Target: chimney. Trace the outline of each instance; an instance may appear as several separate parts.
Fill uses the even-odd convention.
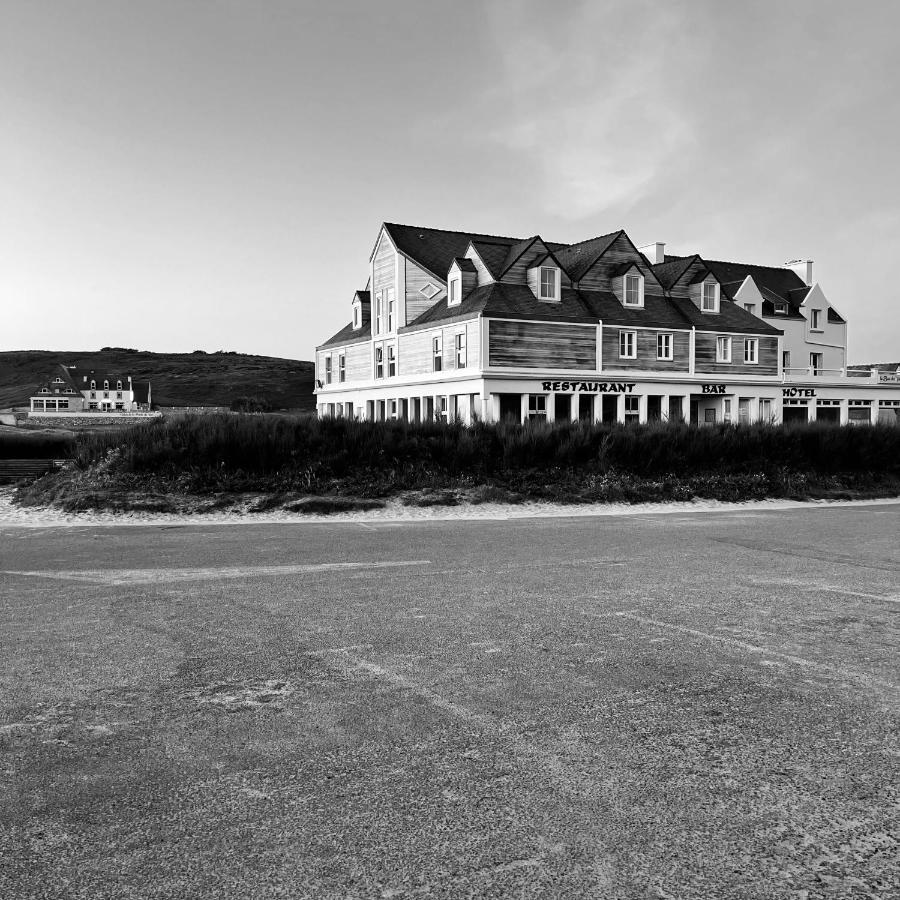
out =
[[[655,242],[639,247],[638,250],[647,257],[651,265],[659,264],[665,261],[665,242]]]
[[[795,271],[801,278],[807,286],[812,286],[813,282],[813,261],[797,259],[785,263],[785,266]]]

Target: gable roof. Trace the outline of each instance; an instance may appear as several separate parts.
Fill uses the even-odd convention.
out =
[[[507,272],[536,241],[544,242],[539,236],[535,235],[522,240],[510,246],[507,255],[501,268],[501,276]]]
[[[461,271],[472,272],[478,272],[472,260],[466,257],[456,257],[452,262],[450,268],[452,268],[453,264],[456,264]]]
[[[685,257],[665,257],[665,261],[651,266],[653,272],[664,289],[668,290],[678,282],[693,263],[700,258],[697,254]]]
[[[508,253],[510,244],[493,239],[489,240],[472,240],[471,244],[494,279],[499,279],[503,264]]]
[[[559,248],[557,256],[561,265],[573,281],[578,281],[624,232],[621,229],[618,231]]]
[[[369,290],[357,290],[354,295],[354,301],[358,299],[363,307],[371,304],[371,294]]]

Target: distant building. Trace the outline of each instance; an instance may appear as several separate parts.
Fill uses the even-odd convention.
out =
[[[30,397],[30,413],[80,412],[125,413],[151,409],[151,387],[149,382],[133,382],[133,377],[93,371],[83,372],[72,366],[58,365],[55,374]]]
[[[639,422],[667,419],[694,423],[817,420],[845,423],[900,422],[900,374],[849,371],[846,364],[847,322],[813,279],[812,261],[800,260],[777,267],[709,260],[699,255],[672,256],[661,242],[637,247],[623,230],[573,244],[551,243],[536,235],[523,239],[386,223],[380,228],[369,262],[368,284],[352,296],[350,323],[316,349],[318,415],[372,419],[524,421],[531,419]]]

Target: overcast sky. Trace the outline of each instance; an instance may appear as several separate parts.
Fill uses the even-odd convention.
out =
[[[900,249],[900,52],[900,2],[600,0],[593,2],[417,2],[114,0],[0,0],[0,349],[94,349],[108,344],[163,351],[234,350],[311,360],[314,347],[349,321],[352,291],[365,286],[368,257],[382,220],[569,242],[624,228],[638,245],[660,239],[672,253],[774,265],[809,256],[828,299],[850,322],[850,362],[900,359],[900,297],[896,288]]]

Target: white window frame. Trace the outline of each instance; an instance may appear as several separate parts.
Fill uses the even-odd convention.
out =
[[[344,353],[340,353],[338,356],[338,379],[341,384],[346,381],[346,358]]]
[[[636,308],[643,307],[644,303],[644,276],[638,272],[634,271],[629,271],[623,276],[622,289],[622,302],[624,306],[631,308]],[[637,280],[637,302],[629,302],[629,280]]]
[[[637,332],[632,330],[625,330],[623,329],[619,331],[619,359],[637,359]]]
[[[376,304],[375,331],[376,335],[382,333],[383,327],[383,296],[384,292],[382,291],[376,295]]]
[[[387,291],[386,305],[387,319],[387,333],[393,333],[396,326],[396,302],[393,288],[389,288]]]
[[[397,360],[396,345],[392,343],[387,345],[387,377],[395,377],[397,373]]]
[[[732,363],[732,336],[721,335],[716,337],[716,363]]]
[[[356,303],[353,307],[353,327],[355,331],[361,327],[361,309],[360,304]]]
[[[673,361],[674,333],[657,333],[657,359],[661,361]]]
[[[375,348],[375,379],[381,379],[384,377],[384,360],[383,345],[377,345]]]
[[[540,266],[538,273],[538,299],[546,301],[555,302],[560,299],[560,278],[558,268],[551,266]],[[552,280],[552,291],[548,294],[545,293],[544,286],[544,273],[550,273]]]
[[[755,311],[756,307],[755,303],[743,303],[744,310],[753,315],[755,315]]]
[[[451,278],[448,285],[448,306],[459,305],[461,302],[461,277],[457,276]]]
[[[640,420],[640,397],[636,395],[626,395],[624,399],[624,417],[623,421],[626,423],[638,423]]]
[[[750,365],[756,365],[759,361],[759,342],[757,338],[745,338],[744,345],[744,363]]]
[[[459,370],[467,367],[467,345],[465,332],[459,332],[454,336],[455,346],[456,366]]]
[[[703,281],[701,285],[700,310],[705,313],[715,314],[719,312],[720,304],[720,286],[717,282]],[[708,296],[707,291],[708,287],[712,289],[712,307],[707,307],[707,302]]]
[[[332,383],[332,359],[331,355],[326,355],[324,358],[324,383],[327,385]]]
[[[547,420],[547,396],[544,394],[528,394],[527,417],[530,420]]]
[[[810,309],[810,331],[822,331],[821,321],[822,309]]]
[[[433,367],[432,371],[439,372],[443,370],[443,358],[442,335],[437,335],[432,337],[432,355]]]
[[[812,371],[813,374],[820,374],[824,369],[824,353],[820,352],[811,352],[810,355],[809,367]],[[820,360],[818,366],[815,361],[816,357]]]
[[[93,380],[91,380],[90,383],[90,388],[93,389],[91,390],[96,389],[96,382]]]
[[[782,350],[782,369],[787,370],[791,368],[791,350]]]

